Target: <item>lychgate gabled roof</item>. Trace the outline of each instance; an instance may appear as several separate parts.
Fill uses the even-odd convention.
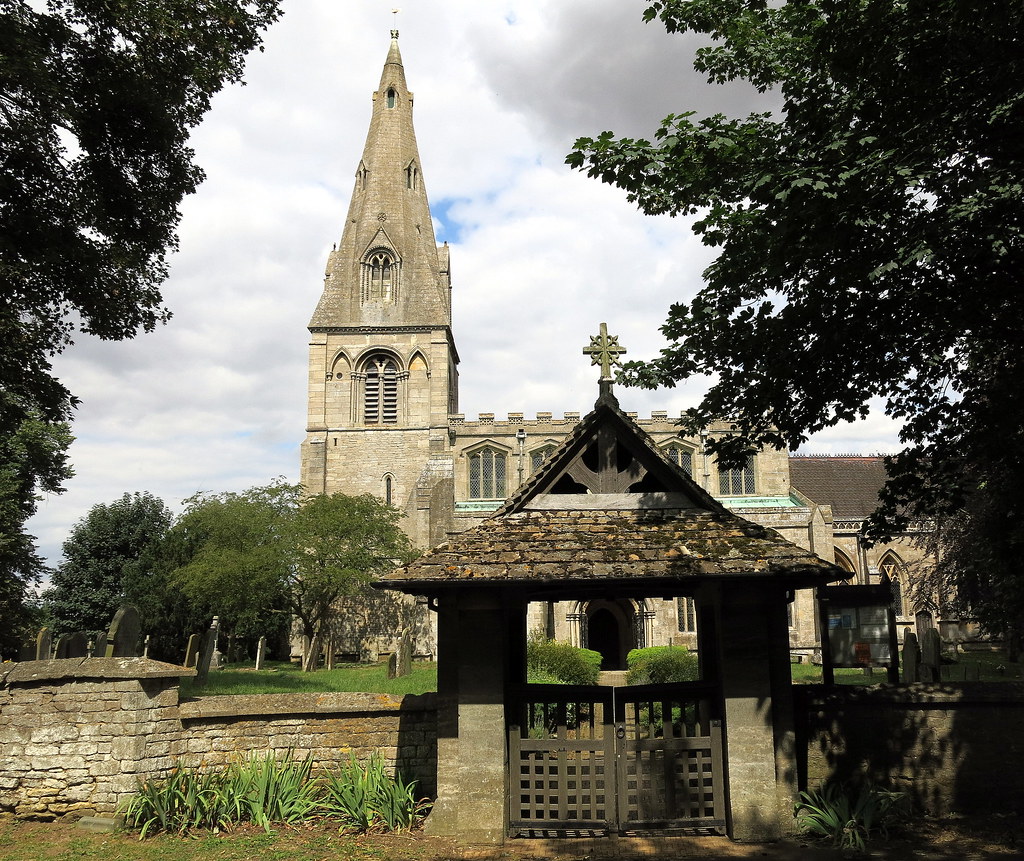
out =
[[[373,585],[418,594],[435,595],[465,586],[513,587],[531,596],[552,598],[560,594],[607,593],[619,596],[688,594],[702,581],[716,579],[772,578],[785,588],[817,585],[846,577],[845,572],[781,537],[778,533],[730,512],[659,452],[645,432],[619,410],[614,398],[607,393],[530,479],[488,521],[461,533]]]

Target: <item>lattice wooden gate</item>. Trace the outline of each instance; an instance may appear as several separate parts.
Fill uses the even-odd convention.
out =
[[[638,686],[611,688],[558,685],[523,685],[512,692],[509,701],[509,780],[510,828],[513,835],[537,835],[687,830],[724,834],[725,820],[722,724],[714,715],[715,688],[702,682],[677,685]]]

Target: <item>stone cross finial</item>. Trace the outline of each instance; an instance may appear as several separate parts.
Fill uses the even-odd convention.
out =
[[[611,367],[621,365],[619,357],[628,351],[618,343],[618,336],[612,336],[608,335],[606,323],[601,323],[599,336],[591,336],[591,343],[589,347],[584,348],[583,353],[592,357],[592,365],[601,365],[601,380],[611,380]]]

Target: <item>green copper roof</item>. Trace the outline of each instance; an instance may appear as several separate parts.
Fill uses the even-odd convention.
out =
[[[756,496],[744,496],[742,497],[732,497],[720,498],[719,501],[728,508],[733,509],[762,508],[778,508],[803,507],[802,503],[789,496],[774,497]]]

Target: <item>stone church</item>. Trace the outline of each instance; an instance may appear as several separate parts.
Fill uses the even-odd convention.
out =
[[[322,295],[310,320],[307,429],[301,452],[301,481],[310,492],[371,493],[406,512],[405,528],[417,546],[428,549],[489,516],[532,475],[582,418],[576,411],[465,415],[459,411],[459,356],[452,327],[452,288],[449,247],[436,242],[413,121],[413,96],[407,85],[397,34],[394,30],[377,91],[373,93],[370,125],[340,241],[328,257]],[[774,529],[790,541],[851,572],[851,582],[872,583],[889,573],[902,622],[913,624],[907,589],[909,572],[922,555],[910,537],[893,545],[866,549],[857,532],[873,505],[885,474],[879,457],[791,457],[784,451],[760,451],[741,469],[720,469],[706,451],[707,440],[730,430],[727,423],[713,425],[698,437],[680,438],[674,417],[657,411],[646,417],[627,412],[663,454],[733,512]],[[531,606],[530,629],[602,652],[607,667],[622,667],[628,650],[641,645],[695,644],[695,619],[692,599],[630,601],[608,598]],[[388,612],[388,598],[379,598],[376,605],[352,606],[339,650],[366,654],[369,639],[388,651],[394,629],[411,623],[417,634],[417,651],[425,656],[434,652],[426,608],[411,606]],[[819,640],[813,594],[798,592],[790,606],[791,643],[796,653],[811,654]]]

